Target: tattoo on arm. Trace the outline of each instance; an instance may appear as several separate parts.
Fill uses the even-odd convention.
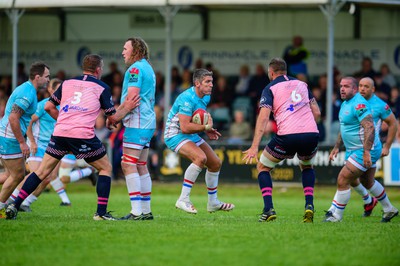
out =
[[[16,113],[21,115],[22,116],[25,112],[24,110],[17,105],[15,104],[13,104],[12,108],[11,113]]]
[[[335,147],[339,149],[341,148],[339,147],[341,147],[343,143],[340,131],[338,134],[337,140],[335,144]]]
[[[361,125],[364,129],[364,149],[367,150],[371,150],[372,147],[374,143],[375,135],[375,128],[372,117],[370,114],[361,121]]]

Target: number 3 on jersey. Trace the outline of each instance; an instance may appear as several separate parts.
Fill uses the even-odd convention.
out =
[[[74,95],[74,97],[72,101],[70,102],[73,104],[77,104],[81,101],[82,93],[80,92],[75,92]],[[293,99],[293,96],[292,97]]]
[[[301,101],[302,100],[302,96],[300,94],[296,93],[296,90],[293,90],[291,94],[291,98],[294,103],[297,103]]]

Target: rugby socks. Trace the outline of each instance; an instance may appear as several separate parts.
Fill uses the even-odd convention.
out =
[[[11,195],[7,202],[9,203],[13,203],[18,196],[18,195],[20,191],[18,188],[15,188],[15,189]]]
[[[363,200],[364,204],[370,204],[372,201],[372,199],[367,190],[361,183],[357,186],[353,187],[354,190],[360,195],[361,195]]]
[[[32,194],[30,194],[22,203],[21,205],[28,206],[29,206],[38,199],[37,197]]]
[[[99,175],[97,184],[96,189],[96,190],[98,197],[97,214],[100,216],[105,215],[107,210],[108,201],[111,187],[111,177],[103,175]]]
[[[263,171],[258,174],[258,179],[261,192],[263,197],[264,205],[264,211],[267,212],[272,208],[273,208],[272,195],[272,190],[273,188],[271,175],[270,175],[269,171]]]
[[[131,173],[126,176],[126,182],[129,195],[131,204],[131,213],[136,216],[138,216],[142,214],[141,201],[141,179],[138,173]]]
[[[140,188],[141,198],[141,206],[143,214],[147,214],[151,212],[151,197],[152,185],[152,181],[149,173],[140,176],[140,184],[141,190]]]
[[[76,170],[72,171],[71,170],[70,177],[70,183],[75,182],[85,177],[89,176],[93,172],[92,168],[88,167],[85,168]]]
[[[302,178],[303,190],[305,198],[305,206],[310,205],[314,206],[313,202],[314,194],[315,174],[314,170],[315,169],[309,168],[302,170]]]
[[[205,179],[207,187],[208,193],[208,202],[213,203],[217,201],[217,191],[219,175],[220,172],[210,172],[207,170],[205,175]]]
[[[65,190],[65,189],[64,185],[59,177],[56,178],[56,179],[50,182],[50,184],[55,191],[56,191],[60,198],[61,198],[62,202],[67,203],[71,203]]]
[[[389,199],[386,194],[384,187],[377,181],[375,180],[374,184],[369,190],[372,195],[382,204],[383,211],[386,212],[391,211],[393,207]]]
[[[192,163],[191,163],[186,170],[184,174],[184,178],[183,183],[181,194],[179,200],[188,201],[190,196],[191,190],[198,176],[202,170],[200,167]]]
[[[337,190],[333,200],[332,203],[331,208],[329,209],[337,219],[341,220],[342,219],[344,210],[350,199],[351,193],[351,189],[346,190],[342,191]]]
[[[17,209],[19,209],[20,206],[25,199],[37,188],[42,181],[36,174],[35,172],[32,172],[28,177],[23,185],[17,198],[15,199],[14,204]]]

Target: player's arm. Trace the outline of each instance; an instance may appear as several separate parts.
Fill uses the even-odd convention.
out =
[[[59,111],[53,101],[49,100],[50,101],[47,101],[44,108],[47,113],[54,119],[57,120],[59,113]]]
[[[398,127],[397,121],[393,113],[391,113],[388,117],[383,120],[384,122],[388,124],[388,133],[387,138],[382,150],[382,156],[386,156],[389,154],[390,148],[393,143],[397,133]]]
[[[261,107],[260,110],[259,114],[257,118],[256,125],[254,133],[253,141],[251,147],[247,150],[243,152],[245,155],[242,160],[245,160],[246,164],[250,162],[251,163],[254,157],[258,162],[258,148],[265,131],[265,129],[268,123],[271,111],[271,109],[266,107]]]
[[[180,128],[184,134],[189,134],[200,133],[200,132],[213,130],[213,122],[211,117],[209,114],[208,122],[206,125],[202,125],[194,123],[191,122],[191,116],[179,113],[178,116],[179,120]]]
[[[375,135],[375,127],[373,122],[372,115],[367,115],[361,122],[361,126],[363,127],[364,131],[364,141],[363,146],[364,150],[363,157],[364,165],[368,168],[372,165],[371,161],[370,150],[371,150],[374,143]]]
[[[28,138],[30,142],[30,150],[32,154],[36,154],[37,150],[37,144],[34,138],[33,132],[32,130],[33,124],[39,120],[39,117],[35,114],[33,114],[31,118],[31,120],[28,126],[27,131],[26,133]]]
[[[321,112],[317,102],[314,97],[310,102],[310,107],[313,114],[314,118],[317,124],[318,123],[321,121]]]
[[[330,153],[329,158],[330,161],[333,161],[335,157],[336,158],[340,148],[343,144],[342,135],[341,137],[341,132],[339,131],[337,139],[335,145]]]
[[[139,95],[140,94],[135,94],[131,96],[128,95],[128,96],[125,100],[117,109],[116,113],[110,116],[108,116],[109,123],[115,124],[120,122],[124,117],[134,109],[140,105],[140,101],[141,99]]]
[[[28,156],[29,154],[29,147],[26,143],[25,139],[22,133],[20,125],[20,120],[21,116],[26,112],[23,109],[16,104],[13,104],[11,112],[9,116],[9,120],[10,126],[15,137],[18,142],[19,142],[21,150],[24,156]]]

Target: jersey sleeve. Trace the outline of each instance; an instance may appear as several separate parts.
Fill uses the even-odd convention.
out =
[[[179,104],[178,113],[189,116],[192,116],[194,109],[194,105],[190,100],[190,98],[186,97],[179,97],[180,99]]]
[[[115,109],[113,101],[112,102],[112,97],[110,88],[107,86],[106,88],[105,86],[100,96],[100,103],[101,107],[104,111],[106,116],[108,116],[112,115],[116,113],[116,109]]]
[[[272,109],[273,103],[273,94],[270,88],[270,86],[267,86],[263,91],[261,96],[260,103],[260,108],[265,107],[271,109]]]
[[[383,120],[389,117],[392,113],[392,111],[389,105],[386,103],[382,101],[383,105],[382,103],[382,108],[380,108],[381,111],[380,118]]]
[[[62,87],[63,83],[61,83],[61,84],[57,90],[53,93],[49,99],[49,101],[53,103],[56,107],[57,106],[60,104],[62,95]]]
[[[355,116],[358,120],[360,122],[366,117],[369,115],[372,115],[370,107],[370,106],[366,101],[364,102],[360,102],[354,105],[353,110]]]
[[[37,108],[35,112],[35,115],[39,117],[40,118],[45,113],[44,106],[45,101],[42,101],[38,103]]]
[[[32,94],[32,93],[27,94],[29,95],[23,94],[25,95],[20,95],[15,99],[14,104],[18,105],[24,112],[28,110],[28,109],[34,101],[34,97],[38,97],[37,96]]]
[[[145,75],[144,71],[143,71],[134,64],[128,71],[128,87],[136,87],[141,88],[142,85],[143,75]]]

